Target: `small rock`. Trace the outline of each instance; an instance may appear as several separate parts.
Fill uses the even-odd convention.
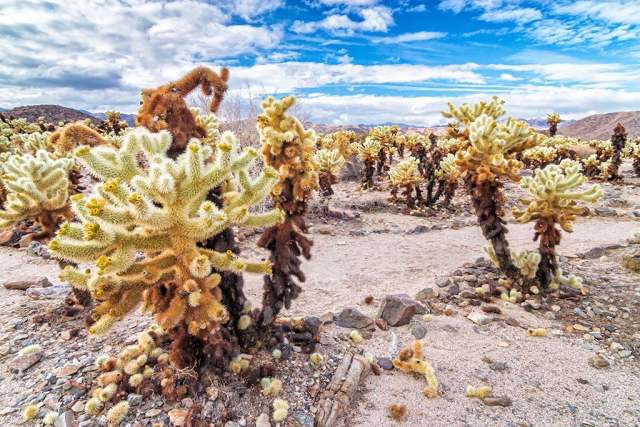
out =
[[[435,297],[436,293],[434,289],[432,288],[424,288],[416,294],[415,299],[419,301],[428,300]]]
[[[384,331],[385,331],[389,330],[389,326],[387,322],[383,319],[379,318],[377,318],[375,322],[376,326],[380,329]]]
[[[596,215],[606,217],[613,217],[617,216],[617,212],[614,208],[608,207],[597,207],[593,209]]]
[[[507,368],[507,366],[505,362],[493,362],[489,364],[489,367],[494,371],[498,372],[502,372],[506,370]]]
[[[551,311],[544,313],[544,317],[549,320],[555,320],[556,316],[554,315],[556,314]]]
[[[580,324],[574,324],[573,327],[573,329],[584,332],[589,331],[590,328],[587,327]]]
[[[0,411],[0,416],[2,416],[10,414],[15,412],[18,411],[18,408],[8,407],[1,410]]]
[[[376,362],[381,369],[388,370],[393,370],[394,366],[392,360],[388,358],[382,357],[376,357]]]
[[[148,418],[152,418],[157,416],[161,414],[163,410],[156,408],[153,409],[151,409],[145,413],[145,417]]]
[[[378,317],[382,318],[392,327],[407,325],[418,309],[416,301],[406,294],[388,294],[385,298],[379,310]]]
[[[421,340],[426,335],[427,331],[427,330],[426,326],[422,324],[418,324],[418,325],[411,327],[411,331],[413,335],[417,340]]]
[[[594,356],[589,359],[589,362],[593,367],[598,368],[605,368],[611,365],[610,364],[610,363],[601,356]]]
[[[373,325],[374,321],[371,317],[365,315],[356,309],[354,308],[345,308],[335,319],[335,324],[342,327],[349,328],[356,328],[361,329]]]
[[[467,317],[468,319],[477,324],[482,325],[486,325],[490,323],[491,323],[492,319],[491,317],[485,315],[485,314],[478,312],[471,312]]]
[[[256,427],[271,427],[271,423],[270,423],[268,414],[262,413],[256,420]]]
[[[502,396],[498,397],[486,397],[483,401],[486,406],[498,406],[507,407],[512,406],[512,400],[510,397],[506,396]]]
[[[1,232],[0,233],[0,246],[10,246],[14,244],[17,240],[17,235],[11,231],[10,230],[6,230]]]
[[[505,322],[507,325],[517,327],[519,326],[519,322],[515,319],[511,317],[510,317],[506,319]]]
[[[296,427],[314,427],[314,418],[308,415],[301,411],[290,411],[288,419],[292,421],[292,425]]]
[[[186,416],[188,412],[187,410],[176,409],[172,409],[172,410],[168,412],[169,417],[172,424],[178,427],[184,426],[186,421]]]
[[[75,421],[73,412],[69,411],[66,411],[61,415],[57,418],[54,424],[54,427],[72,427],[73,422]]]
[[[476,370],[474,374],[477,378],[483,381],[487,381],[488,379],[488,375],[482,371],[480,370]]]
[[[536,310],[540,309],[541,305],[538,301],[534,300],[526,300],[526,301],[522,303],[522,307],[526,309],[528,308],[531,309]]]
[[[20,248],[24,248],[28,247],[31,242],[33,241],[34,237],[34,235],[32,234],[29,234],[22,236],[19,241],[19,246]]]
[[[72,411],[77,413],[80,412],[84,412],[84,408],[86,401],[84,400],[80,400],[76,402],[71,408]]]
[[[632,353],[631,351],[627,350],[623,350],[617,353],[621,358],[625,358],[630,356]]]
[[[319,233],[323,235],[330,235],[331,233],[331,228],[329,227],[320,227],[318,230]]]
[[[458,286],[454,285],[447,290],[447,292],[451,295],[456,295],[460,293],[460,290]]]
[[[583,310],[582,310],[578,307],[577,306],[574,310],[575,314],[582,318],[586,318],[586,315]]]
[[[435,283],[437,285],[435,286],[441,287],[441,288],[449,286],[452,283],[450,278],[446,277],[438,279]]]
[[[478,282],[478,278],[476,276],[470,275],[464,275],[463,277],[464,281],[472,283]]]
[[[57,378],[61,378],[65,377],[70,376],[78,372],[78,371],[81,367],[81,365],[72,363],[68,363],[63,366],[63,367],[58,373],[56,376]]]
[[[9,345],[7,344],[0,346],[0,356],[5,356],[9,353],[11,349]]]
[[[622,263],[623,267],[628,268],[635,271],[640,271],[640,249],[635,251],[624,255]]]
[[[43,288],[52,286],[52,285],[45,276],[27,276],[7,281],[3,284],[6,289],[21,290],[26,290],[32,287],[39,287]]]
[[[127,396],[127,402],[128,402],[130,406],[137,406],[141,404],[142,402],[143,396],[139,394],[131,393]]]
[[[552,305],[554,306],[551,306],[552,311],[555,312],[559,312],[561,309],[561,307],[557,305]]]
[[[42,356],[39,352],[16,357],[9,363],[9,370],[13,372],[24,372],[32,366],[41,360]]]
[[[50,299],[63,299],[71,295],[71,290],[69,285],[64,284],[57,286],[53,286],[45,288],[33,287],[26,290],[26,295],[33,299],[37,300]]]
[[[327,312],[329,313],[326,313],[319,318],[320,322],[324,325],[326,324],[330,324],[334,322],[335,315],[331,312]]]

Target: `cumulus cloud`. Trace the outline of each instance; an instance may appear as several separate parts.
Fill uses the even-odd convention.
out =
[[[393,44],[420,41],[443,38],[447,36],[447,33],[443,32],[437,32],[419,31],[421,32],[409,33],[401,34],[396,36],[390,37],[379,38],[372,40],[376,43]]]
[[[244,19],[249,21],[267,12],[273,11],[283,6],[284,4],[284,0],[234,0],[228,1],[228,0],[221,5],[230,13],[239,16]]]
[[[299,34],[309,34],[321,29],[333,32],[343,32],[348,34],[352,34],[356,31],[371,32],[387,32],[390,26],[394,26],[393,12],[389,8],[382,6],[358,9],[357,14],[363,19],[360,21],[353,21],[348,15],[340,14],[333,14],[320,21],[306,22],[298,20],[294,22],[290,30]]]

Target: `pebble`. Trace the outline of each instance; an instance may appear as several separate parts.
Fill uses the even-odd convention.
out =
[[[263,413],[256,419],[256,427],[271,427],[271,424],[269,420],[269,416],[267,414]]]
[[[388,370],[393,370],[394,368],[393,362],[390,358],[380,357],[376,357],[376,362],[381,369]]]
[[[483,381],[487,381],[488,379],[488,375],[484,372],[480,370],[476,370],[474,374],[477,378]]]
[[[586,318],[587,317],[583,310],[582,310],[578,307],[577,306],[574,310],[575,314],[582,318]]]
[[[601,356],[594,356],[589,359],[589,362],[593,367],[598,368],[605,368],[611,365],[610,364],[610,363]]]
[[[58,373],[56,376],[57,378],[61,378],[72,375],[78,372],[82,365],[73,363],[68,363],[63,366],[63,367]]]
[[[161,414],[162,412],[162,410],[155,408],[146,412],[145,415],[146,418],[152,418],[157,416]]]
[[[414,326],[410,329],[413,335],[417,340],[421,340],[426,335],[427,331],[427,330],[426,326],[422,324],[419,324]]]
[[[492,319],[491,317],[485,315],[485,314],[478,312],[472,312],[466,317],[470,320],[475,323],[479,325],[486,325],[490,323],[491,323]]]
[[[143,396],[139,394],[131,393],[127,396],[127,402],[128,402],[130,406],[137,406],[141,404],[142,402]]]
[[[498,406],[507,407],[512,406],[512,400],[510,397],[506,396],[502,396],[498,397],[486,397],[483,401],[486,406]]]
[[[435,282],[436,286],[443,288],[448,286],[452,283],[450,278],[446,277],[445,278],[441,278],[439,279]]]
[[[84,412],[84,408],[86,401],[84,400],[78,400],[71,408],[71,410],[77,413],[80,412]]]
[[[290,411],[288,419],[292,421],[292,425],[296,427],[314,427],[314,418],[308,415],[301,411]]]

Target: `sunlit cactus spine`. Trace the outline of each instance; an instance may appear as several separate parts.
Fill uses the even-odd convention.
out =
[[[513,262],[507,238],[503,207],[505,200],[502,190],[504,180],[509,179],[516,182],[520,181],[519,172],[523,165],[516,159],[516,155],[539,144],[544,137],[536,134],[528,124],[511,118],[500,124],[496,120],[505,113],[501,102],[495,96],[490,103],[482,102],[470,106],[466,103],[457,108],[449,103],[449,110],[441,113],[447,118],[453,118],[463,123],[466,127],[459,137],[468,140],[468,147],[457,152],[455,162],[460,172],[466,174],[464,180],[484,236],[491,242],[500,270],[516,285],[521,285],[525,278],[518,267]]]
[[[559,114],[555,112],[554,113],[548,114],[546,120],[547,124],[549,124],[549,134],[550,138],[555,136],[557,132],[557,128],[558,124],[562,122],[562,120]]]
[[[580,163],[565,158],[559,165],[550,165],[542,169],[536,169],[534,177],[524,177],[521,182],[520,187],[529,190],[534,197],[520,199],[520,203],[524,205],[527,209],[521,210],[514,207],[513,212],[518,222],[523,223],[536,220],[534,241],[540,239],[539,247],[540,261],[538,265],[536,276],[543,291],[549,290],[554,278],[559,275],[555,249],[561,240],[561,230],[572,232],[572,223],[585,208],[576,205],[576,201],[595,202],[603,196],[603,191],[597,184],[581,191],[575,191],[588,179],[580,171]]]
[[[392,187],[391,194],[393,200],[398,200],[398,196],[397,193],[399,188],[403,189],[402,195],[409,209],[413,209],[415,207],[416,203],[421,201],[422,197],[419,185],[424,180],[418,171],[418,161],[410,156],[409,158],[399,163],[393,170],[389,172],[389,182]],[[415,197],[413,194],[415,191]]]
[[[340,182],[337,174],[344,163],[345,159],[339,153],[338,149],[329,150],[327,149],[321,149],[316,152],[314,158],[318,166],[319,183],[323,196],[330,196],[334,194],[332,187],[332,185]]]

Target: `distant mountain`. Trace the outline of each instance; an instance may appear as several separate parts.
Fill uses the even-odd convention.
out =
[[[0,111],[4,111],[7,109],[1,108],[0,107]]]
[[[121,119],[125,121],[130,126],[135,126],[136,115],[134,114],[127,114],[121,113]],[[96,113],[86,112],[87,114],[92,115],[92,116],[101,120],[106,120],[106,114],[104,113]],[[80,110],[81,111],[85,112],[86,111]]]
[[[628,137],[633,138],[640,137],[640,111],[633,111],[629,112],[618,112],[592,115],[579,120],[561,129],[560,134],[571,137],[578,138],[584,141],[592,140],[596,139],[601,140],[609,140],[613,134],[613,130],[618,122],[621,122],[627,131]]]
[[[537,129],[542,128],[548,129],[550,125],[546,122],[546,118],[531,118],[529,119],[516,119],[518,120],[527,122],[530,126]],[[564,127],[575,122],[577,120],[563,120],[558,126],[559,129]]]
[[[92,116],[77,110],[57,105],[29,105],[5,110],[1,113],[6,117],[13,117],[17,119],[24,118],[31,122],[36,122],[39,117],[44,117],[45,122],[56,124],[60,122],[75,122],[81,120],[89,119],[93,124],[98,125],[100,124],[99,120]]]
[[[389,126],[394,124],[392,123],[386,123],[378,125],[367,125],[363,124],[353,125],[329,125],[306,122],[304,127],[312,129],[318,133],[327,134],[342,131],[352,131],[358,134],[366,134],[373,128],[377,126]],[[402,124],[402,127],[399,123],[398,125],[404,133],[421,133],[427,135],[433,132],[434,134],[439,135],[443,134],[446,130],[446,126],[422,127]]]

